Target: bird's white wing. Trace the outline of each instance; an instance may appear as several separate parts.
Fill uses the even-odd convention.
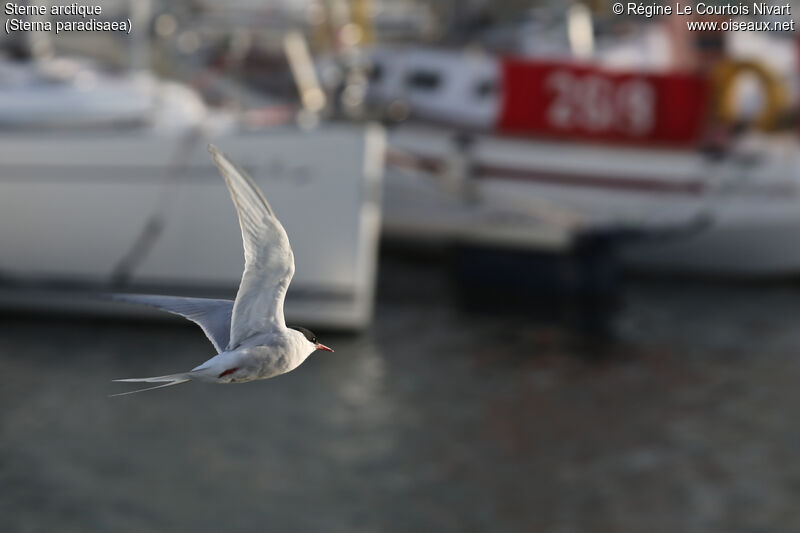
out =
[[[171,313],[180,315],[198,324],[219,353],[226,349],[229,341],[231,319],[234,302],[230,300],[151,295],[129,294],[115,294],[110,297],[115,300],[140,304],[160,309]]]
[[[255,334],[285,327],[283,306],[286,292],[295,270],[294,258],[286,232],[260,190],[246,172],[232,163],[222,152],[210,144],[209,149],[224,179],[236,208],[241,228],[245,261],[244,271],[233,309],[228,349],[236,347],[244,340]]]

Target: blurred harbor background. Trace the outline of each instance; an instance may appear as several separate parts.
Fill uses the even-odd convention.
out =
[[[687,31],[689,20],[722,23],[729,17],[614,15],[609,2],[363,0],[249,1],[226,2],[103,1],[103,20],[133,19],[133,32],[31,32],[0,36],[0,363],[6,374],[0,392],[0,531],[305,531],[780,532],[800,529],[799,429],[794,416],[800,373],[800,247],[796,243],[800,219],[800,43],[796,31]],[[111,378],[179,372],[212,356],[212,348],[193,324],[95,297],[111,291],[234,297],[243,263],[234,210],[204,148],[214,142],[253,175],[288,230],[298,268],[286,301],[289,323],[313,327],[336,353],[314,355],[296,371],[273,380],[231,387],[194,385],[125,398],[106,398],[122,389]],[[737,21],[791,22],[792,14],[735,17]],[[58,17],[12,16],[25,21],[56,21]]]

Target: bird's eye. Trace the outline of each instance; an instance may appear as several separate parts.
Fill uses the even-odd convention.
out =
[[[311,341],[312,343],[316,343],[317,341],[316,337],[312,338]]]

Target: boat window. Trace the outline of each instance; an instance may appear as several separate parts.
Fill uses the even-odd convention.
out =
[[[410,73],[406,79],[406,86],[413,89],[428,90],[432,90],[438,88],[441,82],[441,77],[437,72],[429,71],[417,71]]]
[[[496,92],[497,88],[495,81],[490,79],[486,79],[478,82],[474,87],[474,94],[479,98],[485,98],[492,95]]]

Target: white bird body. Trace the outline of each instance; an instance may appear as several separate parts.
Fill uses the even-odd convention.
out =
[[[294,257],[285,231],[261,192],[249,176],[213,146],[208,147],[225,181],[237,211],[244,245],[245,268],[235,301],[168,296],[123,294],[113,295],[114,299],[151,306],[183,316],[199,325],[219,353],[189,372],[144,378],[119,379],[114,381],[164,383],[158,386],[117,394],[125,395],[174,385],[192,380],[220,383],[238,383],[274,377],[297,368],[315,350],[334,351],[317,341],[313,333],[303,328],[288,328],[285,323],[283,310],[285,295],[294,272]]]
[[[223,383],[244,382],[270,378],[293,370],[303,363],[317,348],[309,342],[301,332],[284,327],[284,331],[257,335],[250,338],[239,347],[231,351],[222,352],[195,368],[190,373],[194,379]]]

